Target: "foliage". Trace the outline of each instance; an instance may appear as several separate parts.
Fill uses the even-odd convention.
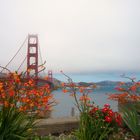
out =
[[[80,140],[98,140],[107,139],[109,135],[110,134],[115,131],[117,131],[120,126],[121,126],[122,122],[121,116],[118,113],[114,112],[111,110],[109,105],[107,104],[105,104],[104,108],[100,109],[99,107],[92,107],[91,110],[89,106],[86,106],[80,117],[80,124],[79,128],[76,132],[75,134],[78,138]]]
[[[134,78],[126,77],[124,74],[123,77],[128,79],[132,81],[128,83],[122,82],[120,82],[115,89],[119,92],[115,94],[110,94],[109,97],[109,99],[119,101],[119,103],[123,104],[129,102],[129,101],[134,102],[140,101],[140,84],[139,80],[137,83]]]
[[[110,133],[114,132],[112,131],[117,131],[119,127],[120,127],[122,123],[122,119],[120,115],[117,113],[112,111],[112,110],[108,104],[105,105],[104,108],[100,109],[100,108],[95,106],[93,102],[92,104],[88,95],[89,93],[88,87],[82,87],[74,84],[74,83],[71,78],[62,72],[62,74],[66,76],[68,78],[68,82],[67,86],[69,86],[70,90],[68,91],[66,90],[66,84],[63,83],[63,92],[67,92],[71,92],[75,100],[76,105],[80,113],[80,120],[79,129],[73,133],[79,140],[100,140],[107,139]],[[82,94],[79,100],[78,99],[77,94],[77,90],[82,93]],[[92,86],[95,87],[95,86],[96,85]]]
[[[140,135],[140,120],[139,116],[140,110],[140,83],[139,81],[135,81],[135,78],[126,77],[124,74],[123,77],[128,79],[132,81],[128,83],[122,82],[120,82],[116,88],[116,89],[118,92],[119,93],[109,95],[109,99],[115,100],[118,101],[119,109],[122,113],[123,114],[122,117],[124,122],[131,131],[135,137],[139,139]]]
[[[118,101],[119,109],[122,113],[123,114],[122,117],[124,122],[136,138],[136,139],[140,137],[140,120],[139,116],[140,112],[140,83],[139,81],[135,81],[135,78],[126,77],[125,75],[122,76],[132,81],[128,83],[122,82],[120,82],[116,88],[117,91],[119,91],[119,93],[109,95],[109,99],[116,100]]]
[[[32,135],[32,128],[33,128],[35,123],[34,122],[34,118],[32,117],[30,118],[22,112],[16,111],[18,110],[13,107],[9,108],[5,107],[4,106],[0,112],[0,140],[17,140],[24,139],[26,140],[27,138],[28,137]]]
[[[27,112],[36,111],[49,110],[53,102],[53,98],[51,93],[50,95],[50,90],[48,85],[43,86],[41,87],[37,87],[33,79],[31,79],[23,81],[22,76],[22,74],[12,73],[10,73],[7,80],[3,81],[0,82],[0,102],[1,106],[10,107],[14,107],[18,109],[20,111]]]
[[[80,113],[82,113],[83,110],[81,109],[83,109],[81,105],[79,104],[79,100],[83,102],[86,104],[87,101],[90,101],[90,97],[87,95],[91,92],[92,92],[95,87],[96,89],[96,85],[93,85],[92,88],[94,88],[91,90],[89,90],[88,87],[84,86],[82,86],[76,85],[70,77],[61,71],[62,74],[68,78],[68,83],[62,83],[62,91],[65,93],[69,92],[71,93],[70,96],[74,97],[76,107],[77,107]],[[77,95],[77,91],[81,93],[81,95],[80,99],[78,99]],[[66,88],[69,87],[69,90]]]
[[[32,79],[25,79],[23,74],[13,73],[9,73],[9,74],[5,80],[1,79],[0,84],[0,139],[2,140],[9,139],[7,140],[25,139],[32,134],[31,130],[33,129],[36,115],[43,111],[47,111],[51,109],[52,105],[54,105],[54,101],[53,97],[50,92],[50,89],[48,85],[42,86],[43,87],[36,86],[35,81]]]
[[[125,123],[131,131],[136,137],[140,138],[140,118],[138,117],[140,117],[137,112],[135,107],[132,105],[134,107],[131,107],[131,110],[126,107],[123,107],[123,116],[122,117]]]

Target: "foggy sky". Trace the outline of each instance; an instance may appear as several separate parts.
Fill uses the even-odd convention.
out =
[[[0,49],[1,47],[0,56],[0,65],[5,66],[18,49],[28,34],[38,34],[39,39],[39,43],[43,59],[47,61],[46,65],[47,69],[51,69],[55,72],[62,70],[66,72],[81,72],[114,71],[140,71],[140,54],[140,7],[140,0],[0,0]],[[20,63],[17,58],[11,67],[16,69]],[[26,44],[25,49],[18,58],[20,58],[22,58],[26,53]]]

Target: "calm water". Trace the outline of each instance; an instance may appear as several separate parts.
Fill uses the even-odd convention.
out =
[[[59,103],[58,105],[54,107],[52,114],[52,117],[58,117],[67,116],[71,116],[71,110],[73,106],[75,110],[75,114],[78,115],[78,111],[75,106],[74,98],[70,96],[70,93],[62,93],[61,89],[53,92],[55,98]],[[107,99],[108,98],[107,93],[111,93],[115,92],[114,89],[114,87],[105,87],[102,89],[98,89],[89,94],[89,95],[94,102],[101,107],[105,104],[108,103],[109,103],[114,111],[117,111],[117,102]],[[77,93],[78,98],[81,94],[82,93]]]
[[[52,113],[52,117],[56,117],[69,116],[71,115],[71,110],[73,106],[75,109],[75,113],[78,114],[78,112],[74,104],[75,103],[73,97],[69,96],[69,93],[62,93],[61,89],[53,92],[55,98],[59,103],[58,105],[54,107],[54,109]],[[124,74],[122,73],[97,73],[93,74],[68,74],[73,80],[75,82],[96,82],[108,80],[111,81],[129,81],[130,83],[130,80],[123,78],[120,75]],[[112,93],[117,92],[113,89],[116,88],[112,86],[108,86],[100,89],[97,89],[91,93],[89,95],[95,103],[101,107],[106,103],[109,103],[114,111],[117,111],[117,102],[110,100],[106,99],[109,97],[105,94],[110,93]],[[125,72],[126,76],[132,77],[136,77],[136,81],[138,81],[140,78],[140,73],[138,73],[134,72],[136,73],[126,73]],[[67,81],[67,78],[61,74],[56,74],[53,76],[59,80],[63,81]],[[81,94],[82,93],[77,93],[78,98]]]

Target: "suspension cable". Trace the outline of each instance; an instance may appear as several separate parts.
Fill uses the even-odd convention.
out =
[[[39,51],[39,55],[41,60],[41,64],[42,64],[44,65],[46,63],[46,62],[45,60],[44,64],[43,63],[43,61],[41,53],[40,45],[38,45]],[[46,69],[41,70],[43,71],[44,75],[46,75],[45,71],[44,70]]]
[[[38,45],[39,50],[39,54],[41,61],[41,65],[43,63],[43,59],[42,58],[40,46]]]
[[[27,58],[27,54],[24,59],[18,68],[17,71],[19,71],[19,70]]]
[[[27,36],[24,41],[16,53],[12,58],[7,64],[1,71],[2,73],[5,67],[6,69],[7,67],[12,61],[16,56],[24,45],[27,39]]]

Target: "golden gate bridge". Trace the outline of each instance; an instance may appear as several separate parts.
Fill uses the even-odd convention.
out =
[[[45,61],[43,64],[41,53],[39,46],[38,35],[34,34],[29,34],[26,38],[23,43],[15,54],[6,65],[7,66],[3,67],[1,65],[2,71],[1,69],[1,74],[2,74],[4,70],[11,71],[7,68],[8,66],[14,59],[23,47],[26,42],[27,42],[27,54],[23,60],[20,64],[16,71],[18,72],[21,67],[26,60],[26,74],[24,79],[31,79],[31,78],[35,80],[35,82],[39,85],[40,83],[44,83],[44,84],[46,83],[50,85],[52,88],[53,86],[53,78],[52,71],[50,70],[48,70],[48,73],[47,78],[42,78],[38,75],[42,72],[47,68],[43,65],[47,62]],[[0,80],[4,80],[8,78],[9,77],[0,77]],[[39,66],[39,52],[40,54],[41,59],[41,63]]]

